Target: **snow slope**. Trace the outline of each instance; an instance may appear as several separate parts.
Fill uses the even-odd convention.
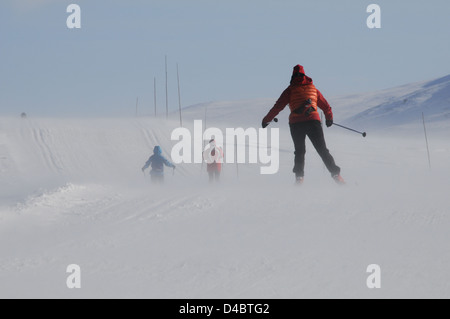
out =
[[[368,127],[386,128],[401,124],[408,124],[416,121],[421,118],[422,111],[427,117],[427,121],[435,122],[440,121],[450,121],[450,75],[431,81],[412,85],[399,89],[398,93],[392,95],[387,99],[380,103],[356,114],[348,118],[346,122],[356,123]]]
[[[280,169],[277,175],[259,175],[259,165],[239,165],[239,178],[234,164],[225,165],[221,185],[209,185],[201,164],[179,164],[174,175],[168,169],[164,187],[153,186],[140,170],[156,143],[162,146],[164,154],[168,155],[173,145],[170,135],[176,123],[152,119],[23,119],[0,118],[0,298],[26,297],[97,298],[101,297],[174,298],[297,298],[322,297],[329,298],[450,297],[450,264],[449,227],[450,149],[446,126],[437,126],[429,132],[432,171],[428,169],[427,155],[421,127],[410,126],[407,133],[390,136],[374,130],[365,138],[333,127],[325,130],[328,145],[348,183],[344,188],[335,185],[308,141],[305,184],[298,188],[292,183],[292,146],[285,117],[280,117]],[[256,109],[262,114],[268,111],[263,100],[241,104],[238,112],[231,112],[232,102],[224,102],[221,109],[210,104],[208,120],[221,128],[260,125],[253,117]],[[366,267],[371,264],[380,264],[382,271],[382,289],[368,290]],[[66,286],[68,264],[79,264],[82,272],[82,289],[69,290]],[[189,109],[191,118],[203,118],[205,105]],[[192,120],[185,120],[187,128],[192,128]]]
[[[412,131],[416,131],[415,126],[421,126],[422,112],[424,113],[427,121],[434,122],[434,126],[439,126],[439,131],[444,127],[449,128],[450,114],[450,75],[429,81],[408,84],[380,91],[333,97],[326,97],[333,109],[335,122],[355,127],[361,130],[365,129],[373,131],[390,130],[396,130],[400,127],[410,129],[409,126],[413,126]],[[272,99],[265,99],[230,101],[212,102],[194,105],[183,110],[184,116],[190,119],[203,119],[206,111],[208,121],[223,123],[236,122],[242,125],[260,125],[261,120],[276,101],[276,97]],[[289,111],[284,111],[278,118],[283,122],[287,122]],[[242,114],[238,118],[236,114]],[[317,84],[319,89],[321,84]]]

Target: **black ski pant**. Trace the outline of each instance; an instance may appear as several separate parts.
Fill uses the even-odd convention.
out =
[[[295,164],[293,170],[297,177],[298,176],[304,177],[305,155],[306,151],[305,142],[306,136],[308,136],[316,150],[322,159],[332,176],[340,174],[340,168],[335,163],[334,159],[327,148],[322,128],[320,121],[313,120],[315,121],[309,121],[290,124],[290,129],[295,148]]]
[[[208,171],[209,178],[209,182],[211,183],[215,181],[218,182],[220,177],[220,171],[216,170],[210,170],[212,171]]]

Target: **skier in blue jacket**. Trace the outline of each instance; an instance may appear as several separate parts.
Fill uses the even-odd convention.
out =
[[[155,146],[153,150],[153,154],[147,161],[142,169],[143,173],[150,165],[152,169],[150,170],[151,179],[152,181],[162,183],[164,180],[164,165],[165,165],[174,169],[175,169],[175,165],[173,164],[162,155],[162,151],[160,146]]]

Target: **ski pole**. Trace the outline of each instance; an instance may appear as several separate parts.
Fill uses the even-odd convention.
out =
[[[345,126],[335,123],[332,124],[342,128],[355,132],[360,134],[364,137],[366,137],[367,133],[366,135],[366,132],[361,132]]]

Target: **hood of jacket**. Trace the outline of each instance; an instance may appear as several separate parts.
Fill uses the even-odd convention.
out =
[[[305,75],[301,75],[295,76],[293,75],[290,82],[291,85],[304,85],[313,84],[313,79]]]
[[[156,155],[161,155],[162,153],[161,147],[159,146],[155,146],[153,150],[153,153]]]

